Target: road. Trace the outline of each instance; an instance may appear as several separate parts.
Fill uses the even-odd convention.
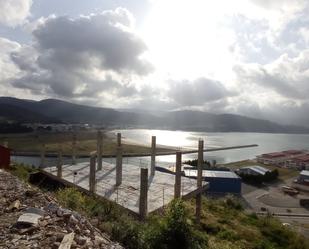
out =
[[[293,178],[286,180],[282,182],[273,184],[259,188],[251,185],[245,184],[242,185],[242,195],[244,200],[247,205],[247,211],[251,212],[253,211],[258,213],[266,210],[272,214],[278,214],[291,215],[289,216],[282,216],[274,215],[278,218],[284,223],[290,224],[293,229],[301,233],[305,236],[309,238],[309,211],[299,205],[299,199],[304,197],[309,198],[308,193],[301,193],[297,196],[290,196],[282,192],[281,187],[284,185],[289,185],[293,180]]]

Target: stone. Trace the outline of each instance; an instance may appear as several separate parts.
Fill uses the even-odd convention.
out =
[[[56,240],[56,241],[61,242],[63,239],[65,234],[61,233],[57,233],[55,234]]]
[[[74,215],[71,215],[69,219],[69,223],[76,225],[78,222],[77,217],[76,219]]]
[[[39,220],[41,217],[40,215],[32,213],[24,213],[26,214],[22,214],[18,219],[17,223],[20,224],[37,225]]]
[[[94,245],[97,246],[99,246],[106,243],[106,239],[105,241],[101,236],[97,236],[96,234],[94,241]]]
[[[33,190],[26,190],[28,191],[24,191],[26,192],[24,193],[26,197],[32,197],[38,194],[37,191]]]
[[[81,236],[76,236],[75,239],[76,243],[81,246],[85,245],[86,241],[87,241],[87,237]]]
[[[18,210],[20,208],[21,204],[19,200],[14,200],[16,201],[12,202],[8,208],[9,211],[16,210]]]
[[[37,230],[40,229],[36,226],[32,226],[27,228],[21,229],[20,228],[19,233],[22,234],[27,234],[32,233]]]
[[[53,245],[52,249],[53,248],[54,249],[58,249],[60,245],[60,242],[54,242]]]
[[[52,214],[53,214],[57,212],[58,208],[59,208],[57,204],[50,202],[52,203],[50,203],[43,209]]]
[[[40,238],[41,236],[41,234],[36,234],[34,235],[29,237],[28,239],[31,240],[36,240]]]
[[[62,241],[58,249],[70,249],[74,239],[75,233],[73,232],[71,233],[70,233],[64,236]]]
[[[71,210],[67,209],[61,207],[54,198],[46,198],[49,193],[43,193],[38,189],[33,190],[33,187],[19,181],[16,177],[5,171],[0,172],[0,199],[1,203],[0,208],[0,248],[7,249],[14,249],[21,248],[25,249],[36,248],[53,248],[57,249],[61,246],[67,245],[62,243],[65,236],[71,233],[75,234],[70,245],[70,249],[78,248],[82,249],[95,248],[118,248],[122,249],[122,247],[114,247],[118,244],[109,240],[107,235],[101,234],[88,220],[80,214]],[[94,246],[101,243],[100,239],[95,240],[96,235],[109,242],[104,246]],[[9,207],[15,211],[18,205],[17,199],[20,203],[19,212],[8,212]],[[57,211],[62,216],[58,218]]]

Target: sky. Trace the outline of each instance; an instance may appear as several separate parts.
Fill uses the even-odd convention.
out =
[[[230,113],[265,119],[283,123],[309,126],[309,0],[237,0],[231,1],[177,0],[0,0],[0,96],[7,96],[37,100],[54,98],[87,105],[125,109],[129,108],[162,111],[190,109],[216,113]]]

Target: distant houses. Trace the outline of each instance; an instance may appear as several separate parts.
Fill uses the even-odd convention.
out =
[[[288,150],[286,151],[278,152],[263,154],[256,157],[257,161],[257,162],[262,163],[266,165],[274,165],[280,167],[293,168],[301,170],[304,169],[309,169],[309,151],[303,150]]]

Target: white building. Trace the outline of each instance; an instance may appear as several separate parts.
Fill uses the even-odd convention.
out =
[[[268,169],[257,165],[253,165],[255,166],[250,166],[241,168],[236,171],[239,173],[249,175],[264,175],[268,172],[270,172],[272,171]]]

